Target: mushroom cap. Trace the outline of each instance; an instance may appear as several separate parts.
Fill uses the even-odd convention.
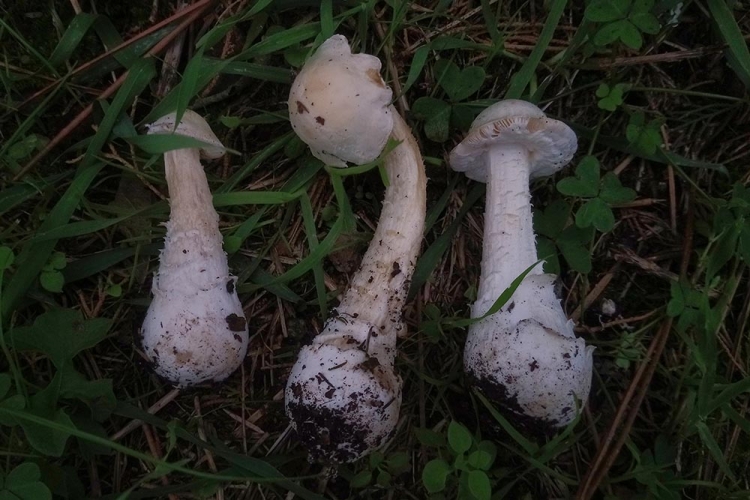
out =
[[[389,105],[392,98],[392,92],[380,76],[381,62],[377,57],[366,54],[353,54],[345,37],[341,35],[334,35],[323,43],[306,63],[292,85],[288,101],[290,122],[297,135],[310,146],[313,155],[327,164],[344,168],[347,161],[359,165],[375,160],[385,146],[393,125],[393,119]]]
[[[563,122],[549,118],[536,106],[525,101],[511,99],[501,101],[487,108],[476,117],[468,134],[461,143],[451,151],[449,159],[450,167],[457,171],[463,172],[471,179],[487,183],[489,163],[484,154],[492,147],[507,144],[522,145],[528,150],[530,162],[530,177],[534,178],[552,175],[569,163],[577,149],[577,138],[573,130]]]
[[[179,124],[175,130],[176,113],[172,112],[160,118],[152,124],[147,125],[148,130],[148,134],[175,134],[190,137],[199,140],[204,143],[200,149],[202,158],[207,159],[216,159],[222,157],[225,153],[225,148],[203,117],[197,113],[191,110],[185,110]]]

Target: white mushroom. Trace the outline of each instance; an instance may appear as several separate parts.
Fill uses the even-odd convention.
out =
[[[565,426],[576,417],[576,409],[587,401],[591,383],[593,347],[587,347],[584,340],[575,336],[572,321],[568,320],[554,291],[555,275],[544,274],[540,263],[531,270],[502,310],[472,325],[469,329],[464,356],[465,369],[474,385],[516,417],[518,421],[545,429]],[[576,134],[564,123],[549,118],[537,107],[524,101],[506,100],[489,107],[476,118],[467,137],[450,153],[450,166],[470,178],[487,184],[486,205],[480,285],[472,311],[472,318],[483,317],[506,287],[538,260],[532,222],[529,183],[531,179],[551,175],[569,162],[577,149]]]
[[[372,161],[381,153],[393,128],[395,111],[389,106],[393,94],[380,75],[381,62],[376,57],[365,54],[352,55],[347,39],[341,35],[334,35],[323,43],[306,63],[292,84],[288,101],[291,124],[295,132],[310,148],[314,156],[329,165],[343,168],[349,162],[359,165]]]
[[[385,168],[389,179],[377,228],[359,269],[339,305],[333,310],[322,331],[310,345],[303,347],[289,377],[286,390],[286,411],[300,438],[308,447],[311,459],[337,463],[353,461],[382,446],[395,430],[401,405],[401,380],[394,370],[397,335],[403,330],[402,309],[420,246],[424,226],[426,181],[422,159],[409,127],[389,104],[391,92],[380,77],[380,61],[372,55],[352,55],[345,37],[334,36],[321,45],[294,82],[289,101],[291,123],[319,159],[342,166],[345,161],[360,163],[375,160],[389,137],[401,142],[385,159]]]
[[[203,382],[223,380],[239,367],[245,356],[248,343],[248,329],[242,306],[235,289],[236,278],[229,273],[226,255],[222,248],[222,236],[218,228],[219,217],[213,206],[212,196],[199,158],[219,158],[225,150],[204,119],[194,111],[186,110],[175,132],[175,113],[165,116],[149,126],[149,134],[176,134],[195,138],[206,144],[202,147],[172,150],[164,153],[165,173],[169,191],[171,211],[158,271],[153,280],[152,290],[154,297],[142,326],[142,346],[156,373],[181,388]]]

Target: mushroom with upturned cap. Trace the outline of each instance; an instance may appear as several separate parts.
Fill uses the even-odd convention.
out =
[[[238,368],[245,356],[248,344],[248,326],[235,287],[236,278],[229,273],[227,258],[222,247],[223,241],[206,176],[200,161],[201,157],[214,159],[224,155],[224,147],[201,116],[187,109],[175,130],[176,114],[170,113],[149,126],[149,134],[164,134],[173,133],[197,139],[204,143],[201,147],[171,150],[164,154],[165,172],[170,198],[170,216],[158,270],[153,279],[152,290],[154,297],[147,312],[142,328],[142,346],[156,373],[179,387],[191,386],[202,382],[223,380]]]
[[[285,395],[286,413],[313,460],[336,463],[353,461],[382,446],[396,429],[401,405],[401,379],[394,369],[397,335],[405,330],[402,318],[402,309],[421,243],[426,207],[426,177],[419,149],[407,124],[389,104],[391,93],[379,76],[380,62],[375,56],[351,53],[346,38],[336,35],[324,42],[307,63],[294,82],[289,101],[290,119],[295,130],[318,158],[336,166],[345,166],[346,161],[360,164],[375,160],[390,137],[401,143],[385,156],[384,167],[389,180],[375,234],[358,270],[341,300],[312,344],[303,347],[288,379]]]
[[[568,320],[554,291],[555,276],[544,273],[540,262],[529,272],[502,310],[470,325],[464,355],[465,370],[476,387],[522,422],[543,429],[563,427],[575,418],[577,409],[587,400],[591,383],[593,347],[587,347],[584,340],[575,336],[572,321]],[[547,117],[537,106],[520,100],[499,101],[478,115],[467,136],[450,154],[450,166],[475,180],[487,183],[486,206],[480,284],[471,315],[474,319],[485,315],[497,298],[520,275],[538,261],[532,221],[529,184],[531,179],[551,175],[569,163],[578,147],[575,133],[564,123]]]

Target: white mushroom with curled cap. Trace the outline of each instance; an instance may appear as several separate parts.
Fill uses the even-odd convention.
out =
[[[392,93],[380,76],[381,63],[376,57],[364,54],[352,55],[346,38],[336,35],[324,42],[309,60],[294,82],[288,102],[291,121],[295,131],[309,144],[314,155],[328,164],[342,167],[348,162],[360,164],[375,160],[390,137],[401,143],[385,157],[384,166],[389,179],[377,228],[359,269],[353,278],[339,305],[332,312],[322,332],[308,345],[303,347],[289,377],[286,388],[286,412],[313,460],[335,463],[354,461],[383,445],[395,430],[400,411],[402,383],[394,368],[397,336],[404,328],[402,309],[421,244],[426,208],[426,181],[422,158],[410,129],[390,103]]]
[[[200,158],[220,158],[224,153],[224,148],[203,117],[187,109],[175,130],[175,113],[166,115],[149,126],[149,134],[175,134],[195,138],[204,144],[200,147],[177,149],[164,153],[165,172],[170,198],[170,216],[158,270],[153,279],[152,291],[154,296],[142,327],[142,346],[156,373],[179,387],[191,386],[202,382],[223,380],[239,367],[245,356],[248,344],[248,326],[235,287],[236,278],[230,274],[219,228],[219,217],[213,206],[212,197]]]
[[[559,428],[575,419],[577,409],[587,401],[591,383],[593,347],[587,346],[584,340],[575,336],[572,322],[566,316],[554,291],[555,276],[544,273],[540,262],[527,274],[502,310],[470,325],[464,355],[465,370],[476,387],[522,422],[540,429]],[[504,100],[486,109],[476,118],[467,136],[450,154],[450,166],[470,178],[487,184],[483,247],[479,290],[471,314],[474,319],[484,316],[503,291],[521,274],[538,261],[532,218],[529,183],[531,179],[551,175],[570,162],[577,148],[576,134],[564,123],[549,118],[535,105],[519,100]]]

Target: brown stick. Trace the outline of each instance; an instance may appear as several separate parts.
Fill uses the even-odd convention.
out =
[[[575,496],[576,500],[589,500],[594,494],[616,459],[624,443],[627,438],[647,392],[649,385],[667,341],[672,327],[672,318],[667,318],[649,346],[646,357],[640,365],[623,398],[593,461],[591,466],[584,477]],[[683,242],[683,256],[681,264],[681,275],[686,274],[691,254],[694,219],[692,209],[689,208]],[[619,436],[615,442],[615,436],[619,431]],[[623,426],[619,428],[622,422]]]
[[[576,494],[576,500],[587,500],[591,498],[616,459],[631,429],[647,391],[662,352],[666,344],[672,325],[672,318],[668,318],[664,323],[649,347],[646,358],[641,364],[626,393],[604,438],[592,465],[589,469]],[[624,419],[624,424],[621,430],[619,428]],[[614,440],[619,431],[618,440]]]
[[[90,103],[66,126],[52,138],[48,144],[35,156],[29,161],[12,180],[17,181],[27,173],[43,158],[66,137],[85,120],[90,116],[93,110],[93,103]],[[185,29],[203,14],[204,10],[210,6],[215,0],[200,0],[201,8],[195,8],[190,16],[189,16],[169,34],[147,52],[146,57],[153,57],[170,45],[171,42]],[[99,95],[98,99],[106,99],[115,93],[124,82],[129,74],[129,71],[125,71],[122,75]]]

